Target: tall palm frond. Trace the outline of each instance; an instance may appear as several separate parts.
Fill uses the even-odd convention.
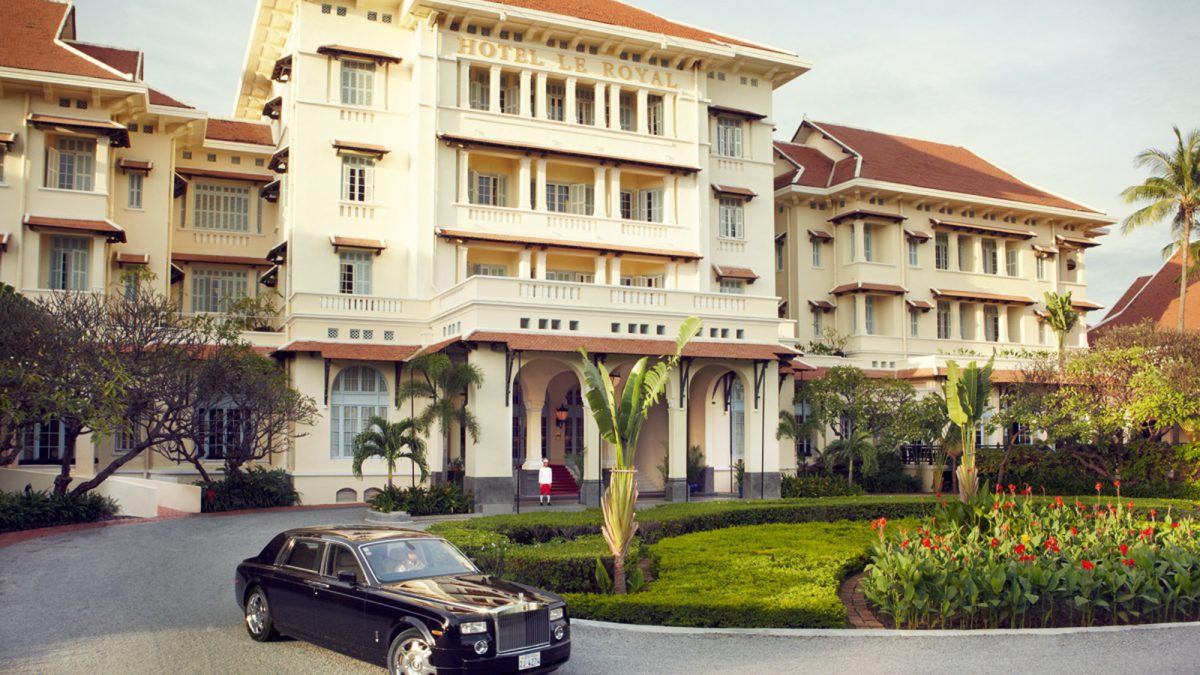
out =
[[[387,485],[393,488],[393,477],[396,465],[400,460],[409,459],[420,469],[422,482],[428,477],[428,469],[425,457],[426,442],[418,435],[419,427],[417,422],[411,419],[405,419],[395,423],[389,423],[384,417],[374,416],[369,419],[365,429],[357,435],[353,442],[352,474],[357,478],[362,479],[362,465],[368,458],[377,457],[383,459],[387,466]]]
[[[1057,339],[1060,374],[1065,363],[1065,349],[1067,337],[1078,322],[1079,312],[1074,309],[1071,291],[1061,295],[1054,292],[1046,292],[1044,296],[1047,316],[1046,322],[1055,332]]]
[[[861,463],[861,474],[865,476],[874,473],[878,467],[878,450],[869,433],[859,430],[852,433],[849,437],[840,439],[829,444],[822,453],[825,459],[826,470],[832,472],[835,463],[840,460],[848,463],[848,481],[850,485],[854,484],[854,468],[856,460]]]

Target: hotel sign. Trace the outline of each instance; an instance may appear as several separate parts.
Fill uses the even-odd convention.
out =
[[[631,83],[638,83],[650,86],[679,89],[673,72],[638,65],[616,64],[608,61],[558,53],[540,53],[537,48],[520,47],[500,42],[458,36],[458,55],[476,57],[508,63],[555,69],[574,75],[580,75],[619,80]]]

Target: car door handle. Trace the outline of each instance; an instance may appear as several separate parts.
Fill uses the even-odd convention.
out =
[[[326,589],[330,588],[329,584],[323,582],[312,580],[307,580],[303,583],[313,588]]]

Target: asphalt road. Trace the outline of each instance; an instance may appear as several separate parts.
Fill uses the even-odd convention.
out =
[[[293,526],[357,521],[362,511],[339,509],[183,519],[101,529],[39,539],[0,549],[0,672],[203,673],[382,673],[383,669],[299,642],[255,643],[246,636],[232,592],[235,563],[257,552],[274,533]],[[640,673],[695,675],[699,673],[973,673],[1200,673],[1200,626],[1188,625],[1080,632],[1030,632],[1023,634],[907,634],[879,631],[784,631],[769,634],[703,633],[673,629],[635,630],[583,623],[576,625],[572,660],[561,674]]]

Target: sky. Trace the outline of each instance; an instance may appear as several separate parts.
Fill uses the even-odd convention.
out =
[[[1200,125],[1200,75],[1195,67],[1195,26],[1200,24],[1200,3],[1159,0],[1007,0],[989,3],[939,0],[808,2],[761,0],[745,5],[719,0],[635,0],[633,4],[671,19],[789,50],[813,63],[812,71],[776,91],[774,110],[778,139],[787,140],[804,117],[963,146],[1029,183],[1123,219],[1136,208],[1121,201],[1120,190],[1145,179],[1132,160],[1142,148],[1171,148],[1173,124],[1187,131]],[[144,50],[147,82],[175,97],[219,116],[231,115],[256,0],[77,0],[79,39]],[[1165,224],[1123,236],[1118,223],[1087,258],[1089,298],[1110,307],[1134,278],[1157,270],[1170,235]]]

